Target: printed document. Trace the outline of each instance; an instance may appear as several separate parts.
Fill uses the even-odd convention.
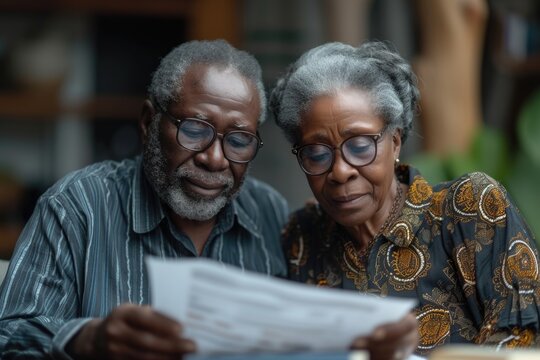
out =
[[[180,321],[184,328],[184,335],[196,342],[199,354],[218,354],[256,352],[346,351],[356,336],[367,335],[377,326],[384,323],[397,321],[408,313],[416,303],[416,299],[385,298],[337,289],[321,288],[266,276],[207,259],[162,259],[150,257],[147,260],[153,308]]]

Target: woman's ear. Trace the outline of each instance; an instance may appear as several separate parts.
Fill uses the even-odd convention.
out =
[[[402,141],[401,142],[402,129],[398,128],[393,132],[392,139],[393,145],[394,159],[399,159],[401,149]]]
[[[141,114],[139,120],[139,128],[142,144],[144,145],[147,143],[149,128],[153,118],[156,113],[155,109],[152,103],[148,98],[143,103]]]

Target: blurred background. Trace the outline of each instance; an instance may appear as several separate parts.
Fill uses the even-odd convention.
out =
[[[61,177],[71,171],[104,159],[118,160],[138,155],[140,148],[136,122],[151,74],[163,56],[176,45],[187,40],[223,38],[255,55],[262,65],[267,90],[271,89],[277,76],[305,50],[328,41],[340,41],[355,45],[366,39],[388,40],[413,66],[419,78],[422,96],[421,107],[413,134],[406,145],[400,160],[414,164],[433,182],[452,178],[469,171],[483,170],[504,184],[536,234],[540,235],[540,18],[540,1],[534,0],[145,0],[0,0],[0,260],[0,281],[13,246],[39,195]],[[300,207],[311,195],[306,181],[281,133],[270,117],[260,130],[265,144],[251,168],[251,174],[270,183],[288,199],[292,209]]]

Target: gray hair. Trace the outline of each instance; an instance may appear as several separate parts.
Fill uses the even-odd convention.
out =
[[[154,73],[148,91],[148,98],[162,109],[167,109],[170,103],[182,101],[179,97],[181,90],[183,77],[190,66],[197,64],[215,65],[235,69],[247,79],[253,81],[258,91],[261,109],[258,123],[261,124],[266,119],[266,97],[262,78],[260,65],[254,57],[247,52],[236,49],[224,40],[214,40],[210,41],[192,41],[181,44],[169,52],[161,61],[157,69]]]
[[[411,129],[419,97],[416,78],[409,64],[397,53],[381,42],[371,41],[356,47],[337,42],[321,45],[303,54],[278,81],[270,96],[269,106],[275,117],[276,122],[291,143],[297,143],[299,139],[300,116],[309,106],[311,101],[318,96],[331,94],[340,89],[353,88],[367,92],[376,113],[384,119],[389,128],[402,128],[402,141],[405,141]]]

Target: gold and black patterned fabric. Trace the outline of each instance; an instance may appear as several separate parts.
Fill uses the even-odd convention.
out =
[[[283,245],[287,257],[290,279],[320,286],[346,289],[383,296],[418,298],[416,314],[419,321],[420,343],[417,353],[426,354],[436,347],[448,343],[477,343],[508,347],[532,346],[539,344],[540,305],[539,258],[535,240],[518,209],[511,201],[504,187],[484,173],[470,173],[456,180],[432,186],[412,167],[401,165],[396,170],[398,179],[409,186],[404,206],[399,216],[370,245],[367,252],[359,252],[354,240],[316,204],[311,204],[293,214],[283,234]]]

